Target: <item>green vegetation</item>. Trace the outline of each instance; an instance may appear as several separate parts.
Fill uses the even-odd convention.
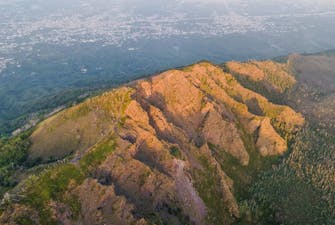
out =
[[[81,170],[72,164],[63,164],[50,169],[43,173],[38,176],[32,176],[27,179],[24,184],[24,190],[21,194],[23,196],[20,202],[31,207],[37,211],[40,219],[41,224],[57,224],[53,217],[49,207],[48,206],[51,200],[65,203],[69,200],[64,199],[65,193],[70,190],[68,189],[69,185],[74,186],[81,183],[84,179],[84,175]]]
[[[326,223],[327,219],[332,218],[328,210],[327,203],[323,200],[320,192],[305,181],[297,176],[293,173],[282,168],[283,169],[276,170],[276,173],[269,173],[261,178],[250,190],[252,194],[252,199],[247,203],[254,206],[256,202],[256,207],[250,207],[249,211],[245,211],[253,215],[253,220],[263,221],[267,224],[274,224],[278,223],[291,224],[332,224],[329,220]]]
[[[240,83],[245,87],[256,92],[261,94],[262,95],[267,97],[270,101],[275,103],[278,104],[283,104],[287,103],[285,102],[283,96],[286,94],[284,93],[280,93],[273,91],[275,90],[270,90],[266,87],[262,81],[255,81],[250,78],[246,76],[240,75],[231,71],[230,72],[238,81]]]
[[[213,65],[212,62],[206,60],[202,60],[198,62],[184,67],[176,68],[184,72],[192,72],[194,70],[194,66],[197,65],[201,65],[205,67],[208,67],[209,65]]]
[[[219,149],[215,146],[209,142],[209,146],[216,160],[220,163],[221,167],[226,173],[230,178],[234,180],[234,194],[237,200],[241,201],[250,197],[248,193],[244,190],[252,185],[252,184],[261,172],[267,170],[271,168],[271,166],[279,162],[280,157],[276,156],[269,156],[265,158],[260,155],[255,145],[256,141],[254,136],[247,133],[244,128],[240,125],[238,125],[240,135],[248,153],[250,158],[249,160],[249,164],[246,166],[241,165],[239,161],[224,150],[223,149]]]
[[[195,65],[191,65],[181,68],[181,71],[186,72],[192,72],[193,70],[193,66]]]
[[[132,99],[131,97],[134,92],[134,89],[127,87],[121,87],[123,88],[116,89],[105,93],[100,96],[87,100],[87,104],[89,104],[91,108],[96,109],[100,109],[104,111],[106,115],[106,117],[113,121],[116,125],[121,126],[124,122],[126,118],[124,113],[125,111]]]
[[[210,166],[206,158],[202,157],[201,163],[204,167],[206,172],[202,172],[200,181],[195,184],[200,195],[210,210],[208,220],[210,224],[222,224],[222,221],[227,221],[227,224],[250,224],[250,208],[248,200],[252,198],[253,194],[247,191],[254,183],[258,178],[259,174],[263,171],[267,171],[271,169],[273,165],[278,164],[281,157],[274,156],[265,158],[260,155],[255,145],[255,138],[252,134],[248,134],[246,130],[241,125],[237,124],[238,129],[243,142],[250,157],[249,165],[245,166],[241,165],[239,161],[224,150],[210,143],[208,143],[210,149],[214,157],[220,165],[222,169],[234,182],[233,188],[234,190],[234,194],[239,206],[241,218],[233,219],[229,216],[228,211],[220,196],[219,189],[216,170]],[[254,222],[264,221],[259,219]],[[230,222],[227,218],[231,218]]]
[[[53,159],[53,160],[62,159],[76,152],[83,152],[90,148],[102,139],[116,126],[121,126],[126,119],[124,111],[131,101],[131,95],[134,91],[130,88],[125,87],[116,90],[112,90],[101,95],[89,99],[75,106],[64,110],[39,124],[32,136],[33,143],[30,150],[29,160],[41,159],[41,162],[46,163]]]
[[[174,157],[179,159],[183,159],[183,156],[179,148],[175,146],[172,146],[170,149],[170,154],[174,156]]]
[[[263,174],[250,190],[251,199],[245,202],[248,214],[252,216],[253,220],[264,221],[268,224],[282,223],[287,224],[334,224],[335,220],[335,188],[332,181],[335,177],[334,166],[332,162],[332,158],[335,152],[335,136],[331,134],[325,129],[316,126],[306,125],[306,127],[298,132],[294,139],[289,156],[278,165]]]
[[[165,225],[165,224],[162,219],[158,213],[153,212],[153,213],[148,214],[144,215],[145,219],[148,221],[149,225]]]
[[[28,156],[28,149],[31,143],[30,142],[29,137],[32,131],[26,131],[18,136],[11,138],[4,138],[0,139],[0,196],[2,196],[5,191],[17,184],[17,181],[13,175],[20,167],[24,167],[24,165]]]
[[[81,211],[81,204],[79,198],[76,194],[70,193],[68,193],[64,195],[61,201],[70,209],[71,213],[71,219],[74,220],[78,219],[79,216]]]
[[[7,136],[11,134],[11,132],[18,128],[23,126],[31,119],[43,118],[43,114],[47,114],[56,108],[62,105],[69,106],[74,102],[77,102],[83,100],[79,96],[90,91],[89,89],[83,89],[70,89],[46,96],[46,92],[43,98],[32,93],[28,89],[26,92],[24,98],[18,100],[14,97],[6,95],[7,96],[0,101],[1,105],[8,105],[7,109],[0,114],[0,136]],[[13,105],[13,102],[15,102],[15,107],[8,107]],[[21,100],[24,99],[24,101]]]
[[[10,138],[6,138],[0,139],[0,167],[3,167],[9,165],[7,164],[21,165],[26,159],[28,153],[27,152],[28,146],[29,148],[30,142],[29,137],[31,133],[31,131],[26,131],[28,132],[23,133],[16,137]]]
[[[201,89],[205,91],[206,94],[210,94],[212,92],[211,88],[209,84],[206,76],[202,76],[204,77],[201,77]]]
[[[35,225],[34,221],[32,220],[27,216],[19,216],[15,218],[15,222],[19,225]]]
[[[175,205],[172,205],[166,204],[163,206],[167,208],[167,213],[173,216],[177,217],[181,224],[186,225],[191,225],[190,218],[184,214],[182,209],[179,207]],[[147,213],[142,216],[148,221],[149,225],[168,225],[172,222],[170,221],[164,220],[161,215],[157,212],[153,212],[151,213]]]
[[[280,73],[283,73],[284,70],[280,69],[277,68],[277,71],[272,71],[265,68],[264,71],[266,75],[266,81],[273,85],[275,87],[279,89],[279,92],[283,93],[284,92],[289,89],[293,87],[294,83],[295,83],[293,77],[287,76],[280,76]]]
[[[323,99],[331,99],[331,92],[327,92],[327,85],[334,73],[327,73],[326,66],[318,68],[313,64],[319,61],[314,59],[305,59],[291,67],[304,68],[296,73],[298,84],[294,90],[287,84],[285,91],[281,94],[268,91],[263,82],[254,82],[242,76],[234,74],[240,82],[250,89],[260,92],[271,100],[280,103],[288,102],[297,109],[305,113],[306,121],[312,122],[296,133],[287,132],[285,125],[276,120],[276,112],[267,111],[268,115],[273,114],[271,123],[282,136],[289,141],[289,151],[278,165],[272,167],[264,171],[247,192],[248,198],[240,202],[240,210],[242,218],[239,224],[328,224],[335,224],[335,188],[334,184],[335,176],[334,170],[335,138],[333,130],[332,112],[334,108],[332,101],[323,101]],[[320,70],[320,80],[314,81],[316,68]],[[270,83],[279,83],[270,77]],[[278,79],[273,73],[273,78]],[[320,88],[321,83],[325,88]]]
[[[252,90],[265,96],[272,102],[279,104],[285,104],[285,98],[292,87],[294,86],[295,82],[294,76],[289,73],[288,67],[286,64],[274,63],[270,61],[258,62],[252,61],[244,64],[254,65],[259,69],[264,72],[265,77],[261,80],[257,81],[254,80],[250,77],[239,73],[235,71],[231,71],[225,64],[222,66],[224,70],[230,73],[245,87]]]
[[[86,102],[83,103],[75,110],[70,114],[70,118],[68,118],[66,119],[74,120],[87,115],[91,110],[88,103]]]
[[[55,165],[38,175],[32,175],[20,185],[19,191],[15,195],[19,197],[19,202],[37,211],[39,218],[41,224],[58,224],[53,217],[49,205],[53,201],[59,202],[65,205],[71,211],[72,219],[76,219],[80,212],[81,206],[78,197],[71,191],[82,183],[85,178],[89,176],[91,171],[97,167],[116,147],[116,143],[114,137],[112,136],[107,140],[103,141],[82,157],[79,161],[79,166],[71,163],[67,163],[58,165]],[[23,215],[17,219],[22,224],[28,223],[31,219],[28,215]]]
[[[245,97],[235,86],[236,79],[228,74],[226,79],[232,90],[223,90],[235,99],[239,99],[239,103],[226,104],[226,108],[237,114],[255,107],[260,115],[271,117],[271,123],[289,143],[289,151],[282,157],[262,157],[255,145],[259,131],[251,134],[237,121],[239,117],[231,116],[250,158],[248,165],[244,166],[224,149],[209,143],[209,150],[200,148],[206,140],[199,134],[193,141],[199,149],[191,152],[196,159],[190,164],[196,164],[191,172],[193,184],[207,208],[207,220],[208,224],[324,224],[335,224],[335,171],[334,162],[335,148],[335,136],[327,127],[316,124],[308,125],[296,133],[286,130],[289,125],[283,122],[284,113],[291,114],[284,108],[255,98],[254,106],[252,97]],[[102,139],[94,140],[89,146],[96,144],[80,158],[73,158],[71,163],[66,160],[49,165],[42,173],[27,172],[23,175],[34,174],[7,194],[4,199],[8,210],[15,203],[21,204],[15,212],[20,211],[20,207],[24,208],[23,212],[18,212],[14,217],[15,222],[20,225],[36,224],[36,219],[42,224],[57,224],[54,207],[58,213],[68,212],[74,221],[79,218],[81,211],[80,197],[76,195],[76,188],[87,178],[95,175],[96,169],[113,152],[117,145],[115,136],[106,134]],[[121,88],[88,100],[64,112],[57,122],[49,120],[50,124],[45,123],[45,130],[54,130],[69,119],[71,127],[73,121],[86,115],[94,109],[101,118],[101,124],[106,122],[116,127],[123,125],[126,119],[124,111],[131,101],[133,90],[129,88]],[[16,184],[18,173],[26,168],[27,150],[30,146],[29,131],[17,137],[0,139],[0,180],[3,192]],[[144,210],[140,209],[136,212],[153,224],[166,224],[167,218],[175,217],[183,224],[188,224],[191,220],[183,213],[179,203],[175,205],[164,201],[159,208]],[[205,106],[211,93],[219,92],[223,85],[217,84],[220,88],[215,89],[213,81],[204,75],[201,79],[201,87],[206,94],[201,94],[201,106]],[[142,169],[134,185],[142,190],[157,184],[150,179],[151,169]],[[175,144],[171,144],[168,150],[171,156],[167,157],[185,160],[183,153]],[[235,199],[239,206],[241,218],[235,218],[232,214],[236,216]],[[136,207],[146,201],[129,198]],[[53,142],[58,143],[64,139],[62,130]],[[288,101],[284,97],[284,92],[275,94],[282,101]],[[82,152],[75,147],[72,149],[79,155],[89,148],[86,145]],[[230,195],[225,186],[231,184],[234,197]],[[119,186],[127,200],[127,187]],[[254,83],[268,91],[259,81]],[[40,149],[51,149],[49,143]],[[52,151],[60,150],[57,145]],[[209,75],[214,77],[213,73],[208,71]],[[50,140],[42,136],[41,140]],[[69,146],[64,142],[65,150]],[[222,170],[228,177],[222,176]],[[272,79],[272,83],[280,82]],[[280,88],[286,87],[284,82]],[[165,163],[165,158],[159,162]],[[115,186],[119,185],[116,179]],[[40,134],[45,134],[42,129]]]
[[[93,169],[104,161],[109,154],[113,152],[116,146],[116,142],[114,137],[111,136],[110,138],[105,140],[100,143],[94,148],[89,152],[83,156],[80,160],[79,164],[81,169],[84,174],[87,174]]]
[[[191,224],[190,219],[189,217],[184,214],[182,209],[176,205],[167,205],[168,210],[167,210],[170,215],[172,215],[176,216],[181,223],[181,224],[186,225],[187,225]]]
[[[31,173],[23,166],[34,166],[26,162],[28,155],[28,149],[31,144],[29,138],[32,132],[25,132],[17,137],[11,138],[2,138],[0,144],[0,152],[1,194],[8,190],[18,183],[13,181],[14,173],[22,166],[22,173],[28,172],[24,176],[31,174],[27,179],[22,182],[14,189],[10,193],[10,197],[6,201],[5,207],[14,202],[18,202],[37,212],[41,224],[57,224],[54,217],[50,204],[55,203],[65,207],[64,210],[70,210],[72,219],[76,219],[79,215],[81,207],[78,197],[72,192],[86,177],[90,176],[91,172],[114,151],[117,144],[113,135],[108,135],[81,158],[72,163],[68,163],[64,160],[46,168],[42,173]],[[124,112],[130,101],[132,90],[128,88],[123,88],[109,92],[84,102],[76,107],[69,109],[64,113],[59,114],[59,120],[53,120],[55,124],[50,124],[49,128],[56,129],[58,124],[62,124],[61,121],[73,120],[86,115],[93,108],[99,110],[103,110],[108,118],[117,125],[124,120]],[[16,220],[21,224],[29,224],[33,218],[28,215],[20,215]]]
[[[220,179],[218,175],[217,169],[209,163],[207,156],[200,155],[199,159],[204,169],[204,170],[194,170],[195,180],[195,187],[200,196],[204,202],[208,209],[207,221],[209,224],[218,225],[231,224],[232,220],[231,216],[229,215],[227,206],[223,199],[224,199],[221,187]]]

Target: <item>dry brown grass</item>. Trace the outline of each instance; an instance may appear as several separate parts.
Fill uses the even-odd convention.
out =
[[[41,123],[31,137],[32,145],[30,149],[30,159],[42,158],[43,160],[47,160],[64,157],[76,151],[81,152],[85,151],[111,132],[115,125],[122,120],[122,116],[126,106],[129,101],[132,90],[129,88],[121,88],[116,90],[104,93],[103,95],[95,97],[75,106],[65,110],[49,118]]]
[[[258,81],[263,80],[265,76],[265,73],[255,65],[248,63],[230,62],[229,61],[226,65],[228,70],[234,73],[240,74],[240,75],[249,77],[251,80]]]
[[[296,82],[295,78],[289,73],[288,65],[275,62],[271,61],[250,61],[245,63],[231,62],[226,63],[225,66],[228,71],[235,75],[245,77],[251,81],[259,82],[269,91],[275,91],[281,93],[288,89],[292,87]]]

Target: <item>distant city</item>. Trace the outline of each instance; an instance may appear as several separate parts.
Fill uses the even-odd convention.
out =
[[[81,96],[87,96],[93,91],[111,88],[141,77],[156,73],[160,71],[193,63],[204,59],[217,63],[232,60],[267,59],[295,52],[316,52],[335,48],[335,2],[327,0],[314,1],[310,0],[291,1],[287,0],[168,0],[0,0],[0,132],[8,133],[26,124],[28,120],[36,121],[35,117],[41,113],[48,115],[56,109],[77,100]]]
[[[261,11],[263,4],[259,8],[259,12],[252,11],[254,2],[240,1],[214,1],[213,5],[217,5],[219,10],[211,10],[209,14],[206,9],[211,7],[211,0],[207,6],[199,1],[158,1],[167,6],[161,8],[162,13],[146,13],[142,8],[138,9],[140,1],[95,1],[55,1],[54,6],[50,7],[41,1],[35,0],[29,1],[0,1],[1,12],[0,19],[0,72],[5,69],[7,64],[19,63],[13,57],[13,52],[27,53],[36,45],[45,43],[68,46],[73,44],[98,43],[103,46],[121,46],[127,41],[154,40],[172,37],[191,37],[195,35],[204,37],[221,36],[228,34],[242,34],[250,32],[264,32],[275,36],[281,33],[296,32],[317,27],[317,20],[322,18],[335,20],[335,7],[331,8],[315,4],[296,4],[289,1],[269,1],[269,5],[278,4],[276,12]],[[137,50],[135,45],[128,50]],[[146,4],[150,9],[150,0]],[[285,23],[286,19],[294,23]]]

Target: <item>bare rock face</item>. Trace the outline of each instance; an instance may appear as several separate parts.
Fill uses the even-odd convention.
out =
[[[147,125],[149,122],[149,118],[147,114],[136,101],[132,100],[128,106],[125,111],[125,115],[127,116],[135,122],[139,124]]]
[[[163,73],[159,76],[152,78],[151,82],[151,86],[152,94],[148,97],[149,103],[159,108],[166,114],[167,118],[173,121],[177,126],[182,128],[188,135],[192,136],[196,135],[195,132],[196,128],[200,125],[201,121],[201,114],[200,112],[202,96],[201,91],[197,88],[190,82],[182,71],[174,70]],[[156,99],[161,99],[162,102],[156,101]]]
[[[242,165],[247,165],[249,162],[249,156],[244,146],[244,144],[240,137],[238,130],[233,122],[229,122],[224,120],[220,114],[216,111],[209,111],[203,125],[202,133],[205,139],[206,140],[211,143],[226,151],[239,160]]]
[[[272,126],[269,118],[265,118],[261,123],[260,127],[259,128],[258,136],[257,140],[256,145],[260,152],[262,156],[266,156],[281,155],[287,150],[287,144],[285,140],[278,134]]]
[[[105,186],[92,179],[88,179],[74,191],[77,193],[80,193],[79,197],[82,204],[81,213],[82,217],[80,218],[81,224],[85,225],[96,224],[131,224],[142,225],[149,224],[143,219],[138,219],[133,216],[132,212],[135,208],[135,206],[127,201],[126,197],[117,195],[115,192],[115,187],[111,185],[112,186]]]
[[[246,168],[253,163],[250,154],[259,154],[249,149],[257,149],[260,155],[265,157],[283,154],[287,149],[287,142],[277,133],[274,124],[289,130],[303,125],[303,117],[288,107],[272,104],[264,97],[243,87],[232,75],[209,63],[204,62],[179,70],[171,70],[150,78],[132,83],[130,87],[121,88],[87,101],[54,116],[41,124],[31,137],[33,142],[32,152],[40,155],[44,138],[52,149],[58,148],[65,151],[64,143],[71,142],[70,149],[85,156],[92,145],[99,146],[112,132],[116,143],[114,151],[105,157],[96,156],[102,161],[87,174],[84,180],[70,192],[78,196],[80,204],[79,218],[71,219],[71,209],[54,199],[50,202],[54,217],[61,224],[136,224],[140,225],[157,223],[176,224],[229,224],[239,217],[239,209],[235,196],[235,182],[230,175],[236,173],[237,168]],[[251,73],[257,75],[256,79],[264,79],[265,75],[256,65],[250,66]],[[19,204],[3,213],[10,222],[10,213],[20,208]],[[249,69],[243,69],[237,64],[232,64],[232,69],[238,69],[240,73],[247,74]],[[65,136],[59,135],[69,128]],[[0,216],[0,221],[4,221],[5,216]],[[63,211],[56,208],[62,205]],[[72,141],[78,137],[78,142]],[[47,156],[52,156],[53,150]],[[226,167],[233,164],[230,169]]]

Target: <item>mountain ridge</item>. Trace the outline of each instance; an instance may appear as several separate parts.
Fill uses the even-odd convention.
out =
[[[287,150],[287,142],[280,132],[292,133],[305,122],[303,117],[287,106],[275,105],[259,94],[243,87],[231,74],[225,72],[219,67],[207,62],[202,62],[177,70],[170,70],[149,78],[132,82],[126,86],[107,92],[54,115],[38,125],[30,138],[32,143],[29,152],[29,161],[41,160],[46,162],[51,159],[63,158],[72,154],[72,160],[59,168],[73,168],[76,173],[68,177],[55,169],[58,176],[65,176],[62,192],[56,194],[47,186],[48,194],[44,200],[35,193],[28,179],[19,192],[24,196],[12,209],[6,208],[1,217],[3,221],[13,221],[21,216],[38,224],[51,224],[60,221],[65,224],[85,224],[114,223],[108,215],[112,215],[116,224],[150,224],[160,222],[172,224],[229,224],[240,217],[238,205],[234,195],[234,182],[239,182],[243,185],[250,185],[251,174],[261,172],[263,157],[283,155]],[[228,174],[237,174],[234,180],[228,176],[223,166],[230,161],[235,162],[236,166],[249,171],[250,175],[232,171]],[[67,198],[74,198],[80,206],[75,219],[72,218],[75,212],[67,203]],[[26,215],[26,211],[32,212],[33,217]],[[37,206],[32,200],[33,196],[39,204]],[[42,176],[36,180],[48,179]],[[109,202],[119,202],[111,206]]]

